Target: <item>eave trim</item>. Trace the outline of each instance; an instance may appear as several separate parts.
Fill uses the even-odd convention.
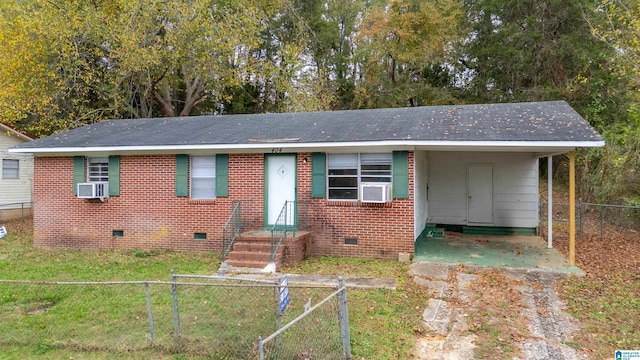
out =
[[[598,141],[420,141],[391,140],[387,141],[337,142],[302,143],[264,143],[223,144],[181,145],[126,146],[70,147],[57,147],[37,148],[21,147],[8,149],[12,153],[57,154],[92,153],[94,152],[123,153],[150,152],[168,153],[175,152],[184,152],[202,150],[225,151],[251,150],[270,151],[275,147],[282,149],[293,149],[308,150],[328,148],[373,147],[379,146],[390,147],[396,147],[400,149],[411,149],[416,147],[445,148],[457,147],[461,150],[467,149],[490,148],[515,148],[524,149],[529,148],[533,149],[550,148],[565,148],[569,151],[574,148],[589,147],[602,147],[606,143],[602,140]]]

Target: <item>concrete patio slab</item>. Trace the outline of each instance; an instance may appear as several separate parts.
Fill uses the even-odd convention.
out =
[[[557,250],[553,248],[547,248],[547,243],[541,237],[533,236],[470,235],[447,231],[444,238],[433,238],[421,237],[416,241],[415,248],[414,262],[421,262],[451,264],[461,264],[471,266],[531,269],[580,275],[584,275],[583,271],[577,267],[570,265],[568,259]]]

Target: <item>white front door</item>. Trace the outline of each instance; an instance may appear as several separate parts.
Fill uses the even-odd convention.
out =
[[[266,173],[266,199],[265,203],[266,209],[266,225],[273,225],[277,221],[280,214],[286,201],[296,201],[296,155],[287,155],[266,155],[265,161]],[[285,220],[286,225],[295,225],[295,206],[288,206]]]
[[[469,225],[493,225],[493,169],[492,165],[483,165],[468,165],[468,200],[467,204],[468,214],[467,221]]]

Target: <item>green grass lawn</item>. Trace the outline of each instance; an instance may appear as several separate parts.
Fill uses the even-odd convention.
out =
[[[144,359],[153,358],[176,359],[232,359],[234,354],[250,354],[257,335],[248,330],[255,328],[260,334],[269,333],[273,326],[272,289],[228,289],[222,294],[209,287],[180,287],[180,307],[181,339],[175,342],[170,286],[150,284],[156,346],[150,346],[145,290],[143,284],[82,286],[70,285],[33,285],[0,283],[0,358],[75,359]],[[413,349],[420,316],[428,299],[425,290],[414,284],[407,275],[407,265],[391,261],[321,257],[308,260],[282,271],[292,273],[395,277],[398,285],[397,291],[349,289],[348,294],[352,350],[354,359],[409,359]],[[162,251],[112,251],[41,250],[31,247],[31,234],[15,232],[0,241],[0,279],[67,282],[84,281],[169,281],[171,268],[181,274],[212,274],[219,268],[219,255],[214,253],[193,253]],[[300,309],[308,297],[316,302],[332,289],[292,290],[291,313]],[[215,340],[227,333],[232,343],[219,343]]]
[[[0,283],[0,290],[0,354],[0,358],[36,358],[40,359],[81,358],[101,359],[136,358],[142,359],[181,356],[180,346],[162,347],[150,347],[145,291],[143,285],[84,286],[68,285],[33,285]],[[219,263],[218,255],[209,253],[183,253],[164,251],[87,251],[61,250],[49,251],[34,249],[31,245],[31,234],[15,232],[0,241],[0,279],[67,282],[84,281],[107,281],[170,280],[170,270],[175,269],[177,273],[210,274],[216,270]],[[152,286],[150,292],[152,296],[157,339],[158,343],[167,343],[166,338],[172,339],[173,328],[170,290],[168,286]]]
[[[352,351],[353,359],[411,359],[415,348],[416,334],[422,332],[420,326],[421,316],[429,300],[428,289],[416,284],[408,274],[408,264],[392,261],[350,258],[318,257],[309,259],[294,266],[284,268],[282,272],[309,274],[379,277],[391,277],[396,279],[397,290],[373,289],[348,289],[348,298]]]
[[[274,328],[274,289],[229,288],[223,291],[209,287],[180,286],[181,338],[175,341],[170,285],[150,285],[156,344],[151,347],[144,285],[140,284],[88,286],[0,283],[0,359],[222,359],[249,358],[254,355],[257,336],[270,334]],[[328,257],[318,257],[281,269],[282,273],[378,277],[395,277],[398,289],[349,289],[347,293],[350,325],[352,354],[354,359],[412,359],[417,334],[424,334],[419,322],[429,299],[428,289],[414,283],[407,273],[408,264],[381,260]],[[219,255],[215,253],[128,250],[114,251],[39,250],[32,247],[31,233],[13,232],[0,241],[0,279],[66,282],[83,281],[169,281],[171,269],[180,274],[213,274],[219,267]],[[559,284],[559,291],[568,306],[567,311],[579,319],[583,325],[571,344],[596,358],[607,358],[616,349],[638,349],[640,323],[640,278],[634,263],[606,272],[591,271],[592,276],[570,279]],[[336,324],[316,317],[282,338],[301,343],[313,338],[318,343],[336,347],[324,339],[334,338]],[[291,287],[292,301],[282,320],[284,324],[299,314],[309,297],[314,305],[334,289],[296,289]],[[602,254],[606,246],[599,244],[593,254]],[[319,337],[311,337],[315,330]]]
[[[563,282],[559,286],[560,293],[569,305],[568,312],[581,321],[581,330],[575,339],[575,345],[588,353],[595,359],[612,358],[616,349],[629,350],[635,350],[640,349],[640,276],[632,273],[610,277],[605,279],[592,277],[582,278],[573,277]]]

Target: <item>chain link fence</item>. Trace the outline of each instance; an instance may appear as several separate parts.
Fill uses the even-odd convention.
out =
[[[45,352],[57,349],[95,353],[125,353],[151,350],[161,354],[183,354],[218,359],[350,359],[346,288],[297,286],[273,281],[207,276],[171,274],[171,281],[81,282],[56,282],[0,280],[0,347],[5,354],[25,348]],[[283,306],[282,293],[286,289],[288,303]]]
[[[27,202],[25,203],[8,203],[0,204],[0,226],[4,226],[9,231],[22,231],[32,228],[32,202]]]
[[[268,337],[259,340],[259,360],[274,359],[350,359],[350,338],[348,322],[348,314],[346,302],[346,288],[340,283],[339,289],[325,297],[316,304],[312,306],[312,297],[305,303],[303,309],[295,306],[282,318],[286,324]]]
[[[619,229],[628,230],[636,232],[640,231],[640,206],[613,205],[609,204],[585,203],[579,200],[576,204],[576,231],[579,236],[586,235],[603,237],[609,229]],[[565,230],[564,227],[568,227],[570,205],[565,203],[552,203],[552,220],[559,230]],[[546,222],[541,227],[541,231],[546,235],[546,224],[548,210],[546,202],[540,202],[540,218],[542,222]]]

